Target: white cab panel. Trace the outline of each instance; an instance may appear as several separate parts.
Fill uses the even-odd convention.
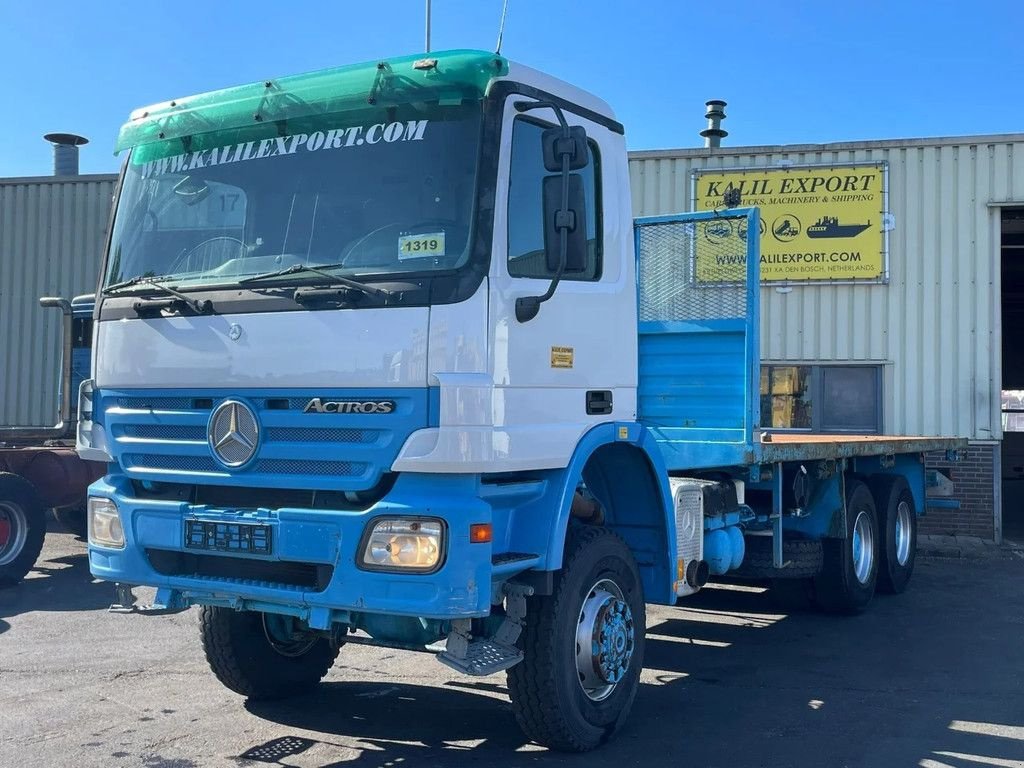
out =
[[[567,465],[579,441],[589,429],[609,419],[605,416],[583,416],[575,420],[551,418],[554,412],[570,413],[578,409],[579,391],[572,389],[555,389],[546,391],[542,402],[534,389],[499,388],[485,383],[470,393],[464,390],[456,397],[448,398],[444,382],[441,391],[441,427],[416,431],[410,436],[392,467],[396,471],[449,473],[505,472],[532,469],[560,468]],[[466,422],[482,414],[482,408],[446,413],[446,404],[470,402],[481,407],[489,396],[492,423],[479,425]],[[623,410],[635,409],[636,397],[635,388],[613,389],[614,402],[623,404]],[[453,424],[446,419],[458,419]]]
[[[487,367],[477,374],[464,364],[453,370],[451,354],[434,353],[435,344],[452,344],[452,338],[434,326],[432,315],[430,377],[440,383],[440,426],[411,434],[393,466],[394,471],[437,472],[497,472],[566,467],[583,435],[597,424],[610,421],[633,421],[636,417],[637,354],[636,296],[630,201],[620,190],[628,189],[624,139],[603,127],[566,112],[569,123],[582,125],[598,144],[601,161],[602,212],[604,257],[600,281],[564,280],[534,319],[522,324],[515,317],[515,298],[544,293],[550,281],[510,277],[507,266],[507,209],[512,122],[516,114],[511,102],[526,98],[513,96],[506,105],[501,143],[493,245],[486,306]],[[611,390],[614,408],[611,414],[586,414],[586,393],[591,390]],[[553,366],[552,347],[572,348],[572,367]],[[530,115],[555,123],[552,112],[537,110]],[[474,318],[477,312],[451,311],[449,317]],[[464,326],[468,339],[473,335],[471,326]]]
[[[432,375],[438,372],[486,374],[488,361],[487,308],[488,294],[487,280],[484,279],[473,296],[466,301],[450,304],[437,305],[430,308],[430,322],[428,352],[428,370]],[[439,382],[432,376],[430,386],[436,386]]]
[[[427,386],[427,351],[428,308],[330,310],[113,320],[97,324],[94,377],[99,388],[213,388],[422,387]]]

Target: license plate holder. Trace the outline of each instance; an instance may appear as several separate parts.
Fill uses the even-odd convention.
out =
[[[273,551],[273,531],[270,525],[255,523],[242,523],[193,519],[186,519],[185,524],[185,548],[190,550],[209,551],[244,554],[271,555]]]

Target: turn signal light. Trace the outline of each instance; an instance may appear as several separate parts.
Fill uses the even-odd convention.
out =
[[[493,529],[491,523],[479,523],[470,525],[470,543],[490,543],[493,538]]]

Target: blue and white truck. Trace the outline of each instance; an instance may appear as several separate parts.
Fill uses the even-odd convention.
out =
[[[515,717],[529,737],[556,750],[585,751],[610,738],[626,719],[637,690],[644,655],[645,603],[672,604],[725,574],[796,582],[827,612],[861,612],[878,591],[901,592],[913,572],[917,517],[925,508],[924,451],[957,450],[957,440],[907,437],[772,435],[759,428],[758,212],[743,208],[633,220],[623,128],[607,104],[576,87],[491,53],[464,50],[402,57],[236,87],[139,109],[122,129],[116,148],[126,152],[95,313],[93,376],[81,389],[78,451],[109,469],[89,490],[89,567],[100,580],[156,587],[156,608],[201,607],[201,639],[214,674],[229,688],[251,698],[300,694],[320,681],[347,643],[434,652],[438,660],[471,676],[506,671]],[[724,227],[746,242],[745,267],[713,272]]]

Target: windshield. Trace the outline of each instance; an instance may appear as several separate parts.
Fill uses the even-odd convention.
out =
[[[328,265],[334,274],[356,276],[420,274],[459,268],[468,260],[475,194],[481,113],[479,102],[456,99],[454,104],[429,103],[271,123],[235,130],[195,135],[135,148],[127,162],[112,235],[104,285],[110,286],[142,276],[173,280],[182,289],[200,288],[299,265]]]

